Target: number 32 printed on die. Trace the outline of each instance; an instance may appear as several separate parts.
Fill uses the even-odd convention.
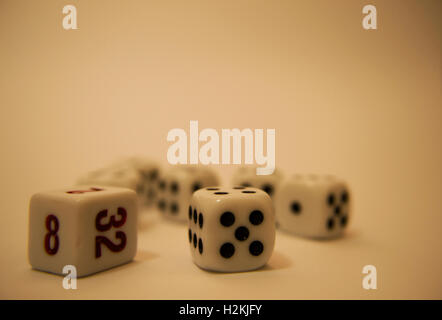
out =
[[[102,223],[102,220],[108,216],[108,211],[107,209],[100,211],[97,215],[95,221],[95,225],[98,232],[104,232],[108,231],[112,228],[118,228],[122,227],[125,223],[127,219],[127,211],[122,207],[117,208],[117,215],[111,215],[108,223]],[[126,235],[123,231],[116,231],[115,237],[120,240],[120,244],[116,244],[110,240],[106,237],[100,235],[95,237],[95,257],[97,258],[101,257],[102,253],[102,245],[106,246],[110,251],[115,252],[120,252],[125,248],[127,240]]]

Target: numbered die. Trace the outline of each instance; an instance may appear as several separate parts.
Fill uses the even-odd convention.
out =
[[[300,236],[315,238],[332,238],[340,236],[348,224],[350,215],[350,195],[349,190],[345,182],[335,177],[328,175],[295,175],[284,182],[280,187],[275,197],[275,210],[278,223],[280,228]]]
[[[72,265],[76,267],[78,277],[84,276],[132,261],[135,254],[137,245],[137,198],[135,192],[126,188],[77,186],[56,191],[44,192],[33,195],[30,202],[29,223],[29,235],[28,252],[30,264],[36,269],[61,275],[64,265]]]
[[[232,181],[233,186],[237,186],[252,187],[258,188],[268,193],[270,197],[274,197],[275,191],[278,187],[283,177],[281,171],[276,169],[272,174],[268,175],[256,175],[256,167],[241,167],[236,170],[233,176]]]
[[[165,216],[174,220],[185,222],[187,218],[187,210],[192,194],[201,188],[218,185],[218,178],[212,170],[206,167],[188,166],[175,166],[164,172],[158,183],[158,208]]]
[[[188,218],[189,222],[188,237],[192,259],[196,265],[204,269],[222,272],[236,272],[252,270],[259,268],[266,264],[273,252],[275,237],[275,227],[273,206],[270,197],[263,191],[255,188],[237,187],[231,188],[211,187],[202,189],[194,193],[188,208]]]

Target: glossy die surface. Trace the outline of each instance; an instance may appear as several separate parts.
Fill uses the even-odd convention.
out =
[[[237,186],[252,187],[260,189],[268,193],[270,197],[273,197],[279,185],[282,180],[283,176],[280,170],[276,169],[271,175],[256,175],[256,167],[239,167],[235,172],[232,178],[232,185]]]
[[[221,272],[238,272],[252,270],[259,268],[266,264],[273,252],[275,237],[275,230],[274,213],[271,199],[264,191],[254,188],[240,187],[236,188],[218,188],[204,188],[194,193],[187,211],[187,217],[189,221],[188,238],[192,258],[195,264],[203,269]]]
[[[75,265],[79,277],[84,276],[132,261],[135,254],[137,245],[137,198],[135,192],[130,189],[99,186],[76,186],[55,191],[43,192],[33,195],[30,202],[29,221],[28,257],[33,268],[53,273],[60,274],[65,265]]]
[[[349,189],[346,183],[340,179],[330,175],[294,175],[288,179],[281,185],[279,190],[275,197],[275,210],[278,224],[281,229],[300,236],[315,238],[334,238],[340,236],[348,225],[351,209],[351,199]]]
[[[164,171],[158,182],[158,200],[157,204],[160,211],[165,217],[175,220],[185,222],[187,218],[187,209],[193,192],[205,187],[216,186],[218,183],[218,178],[214,172],[210,169],[205,167],[189,166],[176,166]]]

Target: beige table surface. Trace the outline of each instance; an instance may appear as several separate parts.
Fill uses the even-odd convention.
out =
[[[1,135],[0,190],[0,298],[49,298],[221,299],[442,298],[442,200],[441,1],[251,1],[23,1],[1,0],[0,5],[0,131]],[[228,274],[207,273],[197,268],[190,260],[185,227],[163,221],[156,212],[142,212],[139,229],[139,251],[133,263],[79,280],[77,290],[63,290],[61,277],[31,270],[26,258],[27,208],[32,193],[72,184],[80,174],[124,156],[138,154],[151,156],[166,164],[167,132],[173,128],[188,128],[190,120],[198,120],[201,128],[276,128],[276,164],[287,173],[331,172],[346,179],[353,190],[354,214],[346,237],[333,241],[316,241],[300,239],[278,232],[274,254],[265,268],[255,272]],[[72,2],[78,9],[79,30],[65,31],[62,27],[62,7]],[[362,6],[369,3],[375,4],[378,12],[378,30],[362,30]],[[368,291],[362,288],[362,267],[368,264],[377,266],[379,289]],[[215,166],[227,185],[236,166]]]

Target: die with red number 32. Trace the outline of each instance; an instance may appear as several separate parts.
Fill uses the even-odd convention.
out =
[[[56,191],[44,192],[33,195],[30,202],[28,257],[32,267],[38,270],[61,274],[65,265],[75,265],[79,277],[85,276],[129,262],[134,258],[137,246],[137,198],[135,192],[125,188],[90,186],[79,186]]]

